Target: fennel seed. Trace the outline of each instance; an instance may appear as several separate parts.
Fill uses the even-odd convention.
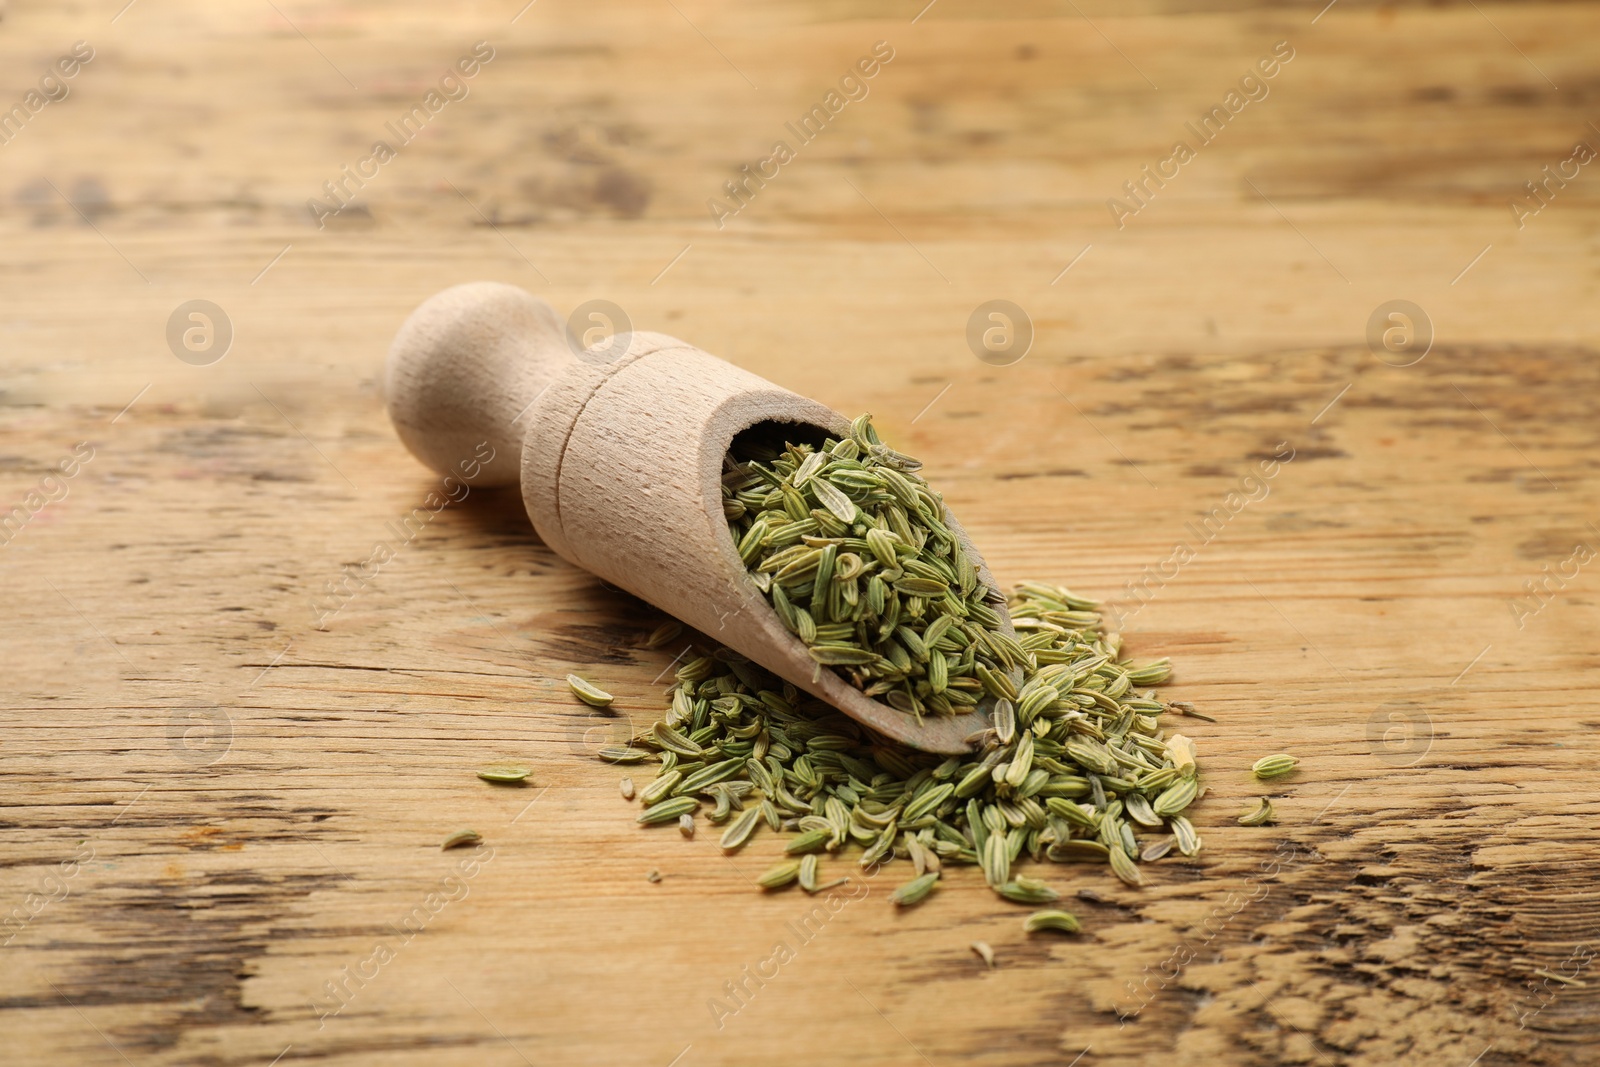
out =
[[[1275,754],[1256,761],[1252,768],[1253,775],[1261,779],[1269,779],[1283,776],[1293,771],[1299,764],[1299,758],[1286,754]]]
[[[896,888],[890,895],[890,900],[898,906],[909,907],[917,904],[924,900],[934,889],[940,877],[937,872],[930,872],[912,879]]]
[[[683,633],[683,624],[676,620],[668,620],[660,625],[647,636],[643,646],[647,649],[658,649],[672,641]]]
[[[1275,813],[1269,797],[1261,797],[1257,808],[1251,810],[1240,816],[1237,820],[1239,825],[1248,826],[1259,826],[1266,825],[1274,821]]]
[[[513,764],[496,764],[481,769],[476,773],[480,779],[495,784],[511,785],[524,783],[530,776],[532,772],[527,766]]]
[[[448,836],[440,846],[441,850],[445,850],[472,845],[476,845],[482,842],[482,837],[477,831],[470,829],[461,829]]]
[[[1068,912],[1060,910],[1042,910],[1029,915],[1023,924],[1025,932],[1030,933],[1046,930],[1072,934],[1080,933],[1081,925],[1075,916]]]
[[[586,680],[574,674],[567,674],[566,680],[571,690],[582,702],[595,707],[607,707],[615,700],[612,694],[605,692]]]

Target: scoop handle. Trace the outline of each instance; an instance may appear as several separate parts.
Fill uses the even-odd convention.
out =
[[[487,441],[494,453],[511,461],[485,465],[477,485],[511,485],[520,481],[518,463],[533,401],[578,360],[568,342],[566,326],[548,303],[518,287],[496,282],[474,282],[448,288],[427,299],[404,322],[390,347],[385,372],[387,410],[402,442],[423,463],[441,474],[453,473]]]

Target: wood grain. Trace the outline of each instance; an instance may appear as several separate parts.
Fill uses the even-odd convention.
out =
[[[1594,574],[1567,561],[1595,541],[1599,179],[1587,165],[1519,228],[1510,204],[1582,140],[1600,146],[1591,5],[1042,5],[917,4],[580,5],[140,3],[8,4],[0,24],[0,106],[18,100],[80,39],[96,56],[0,150],[0,511],[51,495],[0,548],[9,613],[3,653],[0,1007],[18,1061],[175,1064],[737,1064],[785,1059],[878,1064],[1585,1064],[1600,1036],[1596,741]],[[532,288],[564,313],[591,297],[840,411],[872,410],[885,437],[920,457],[1001,580],[1054,579],[1119,605],[1132,653],[1175,659],[1172,694],[1220,720],[1194,729],[1211,789],[1195,810],[1205,852],[1155,865],[1140,893],[1097,871],[1061,871],[1086,933],[1033,940],[969,871],[923,907],[897,915],[878,884],[794,934],[814,902],[750,888],[773,843],[728,861],[709,839],[638,831],[593,748],[651,720],[674,649],[640,647],[660,616],[559,561],[533,537],[514,491],[481,488],[434,514],[424,503],[439,481],[406,454],[383,415],[381,358],[408,310],[438,288],[482,277]],[[896,53],[855,100],[719,230],[705,206],[880,41]],[[1105,205],[1282,40],[1295,59],[1120,230]],[[481,41],[495,57],[320,230],[306,206]],[[1022,305],[1037,331],[1027,358],[1004,368],[978,362],[964,339],[973,308],[997,297]],[[210,367],[176,360],[164,335],[174,307],[200,297],[226,309],[233,349]],[[1435,337],[1423,360],[1396,368],[1368,349],[1368,317],[1396,298],[1424,307]],[[1277,827],[1241,828],[1253,759],[1277,750],[1305,761],[1276,791]],[[782,941],[796,956],[719,1027],[708,1004]],[[577,667],[619,695],[612,716],[575,703],[559,680]],[[499,757],[530,762],[533,789],[493,789],[471,773]],[[492,848],[469,871],[437,842],[468,825]],[[1283,443],[1295,450],[1270,481],[1244,482]],[[981,937],[998,955],[990,972],[967,947]],[[56,480],[80,441],[94,456]],[[354,990],[329,1016],[327,982]]]

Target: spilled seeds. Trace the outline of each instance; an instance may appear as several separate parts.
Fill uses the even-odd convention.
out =
[[[971,753],[949,757],[928,754],[883,738],[725,647],[694,656],[678,668],[664,717],[626,746],[630,762],[656,763],[656,778],[640,791],[640,825],[693,822],[702,816],[721,829],[720,846],[732,854],[763,834],[782,834],[786,858],[759,878],[761,888],[773,891],[798,882],[807,889],[842,871],[872,871],[900,859],[911,868],[890,899],[906,908],[929,899],[952,866],[975,866],[999,898],[1036,907],[1060,899],[1044,873],[1052,863],[1097,863],[1132,888],[1144,884],[1138,860],[1157,860],[1173,848],[1192,857],[1202,844],[1183,812],[1203,794],[1195,745],[1188,737],[1164,730],[1160,719],[1173,709],[1147,689],[1168,679],[1167,661],[1137,666],[1121,660],[1119,638],[1105,633],[1092,603],[1054,586],[1026,582],[1010,598],[1021,680],[996,700],[992,727],[973,736]],[[978,661],[982,635],[947,622],[933,643],[951,639],[946,666]],[[1078,922],[1066,912],[1039,911],[1030,929],[1072,932]],[[615,762],[615,749],[599,756]]]

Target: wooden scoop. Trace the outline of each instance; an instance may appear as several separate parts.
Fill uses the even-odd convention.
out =
[[[974,714],[917,719],[861,693],[830,668],[819,669],[802,642],[787,630],[740,560],[723,514],[720,481],[724,456],[740,434],[816,444],[851,432],[848,418],[665,334],[624,332],[581,351],[549,304],[514,286],[482,282],[452,287],[423,302],[402,325],[389,352],[386,369],[387,409],[401,439],[414,455],[437,472],[458,475],[486,441],[497,458],[483,466],[475,485],[520,483],[526,509],[539,536],[557,555],[660,608],[884,735],[938,754],[966,752],[966,737],[988,727],[987,702]],[[976,548],[947,510],[944,521],[961,540],[1007,633],[1012,632],[1004,601]]]

